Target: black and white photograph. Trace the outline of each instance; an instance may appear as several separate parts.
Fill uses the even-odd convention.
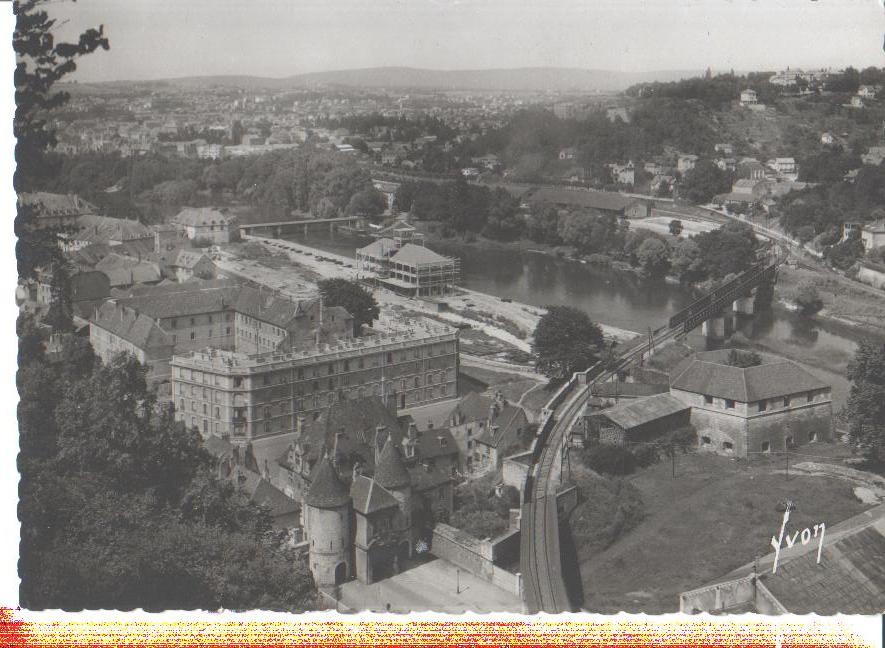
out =
[[[14,0],[1,8],[14,16],[14,152],[9,208],[15,202],[7,297],[7,401],[18,422],[17,479],[3,496],[16,502],[18,603],[24,610],[206,610],[353,613],[567,613],[878,615],[885,611],[885,11],[881,0]]]

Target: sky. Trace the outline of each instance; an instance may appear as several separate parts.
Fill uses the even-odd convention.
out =
[[[384,66],[404,66],[443,69],[476,69],[554,66],[623,71],[685,70],[767,70],[794,67],[884,66],[885,9],[881,0],[83,0],[48,4],[48,10],[64,22],[60,35],[70,38],[84,28],[104,24],[112,49],[81,59],[76,78],[82,82],[229,74],[282,77],[305,72]]]

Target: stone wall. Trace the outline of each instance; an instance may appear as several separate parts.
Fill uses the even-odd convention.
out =
[[[699,612],[713,612],[719,610],[723,610],[754,601],[755,595],[755,588],[753,582],[754,576],[750,575],[742,578],[713,585],[682,593],[680,597],[680,612],[689,614]]]
[[[439,522],[433,529],[431,553],[439,558],[443,559],[504,590],[522,596],[522,574],[509,572],[495,564],[496,560],[512,561],[519,551],[520,531],[512,529],[492,540],[480,540],[463,531]]]

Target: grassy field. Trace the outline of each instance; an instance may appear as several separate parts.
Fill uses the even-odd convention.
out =
[[[677,478],[671,476],[671,463],[667,460],[635,473],[626,480],[641,493],[645,518],[607,548],[600,549],[589,544],[582,546],[576,535],[584,597],[584,608],[596,612],[614,613],[620,611],[658,613],[678,611],[678,593],[702,585],[752,561],[755,556],[770,553],[769,538],[778,531],[783,514],[776,509],[779,500],[792,499],[798,507],[791,517],[790,528],[800,529],[819,522],[833,525],[866,509],[853,495],[851,486],[841,480],[793,475],[788,480],[783,473],[784,460],[776,457],[748,466],[728,458],[706,454],[690,454],[677,457]],[[807,449],[823,455],[838,453],[839,446],[822,445]]]

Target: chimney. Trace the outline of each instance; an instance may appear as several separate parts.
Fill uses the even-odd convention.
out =
[[[493,421],[496,417],[498,412],[498,407],[497,402],[493,402],[489,408],[489,422]]]

